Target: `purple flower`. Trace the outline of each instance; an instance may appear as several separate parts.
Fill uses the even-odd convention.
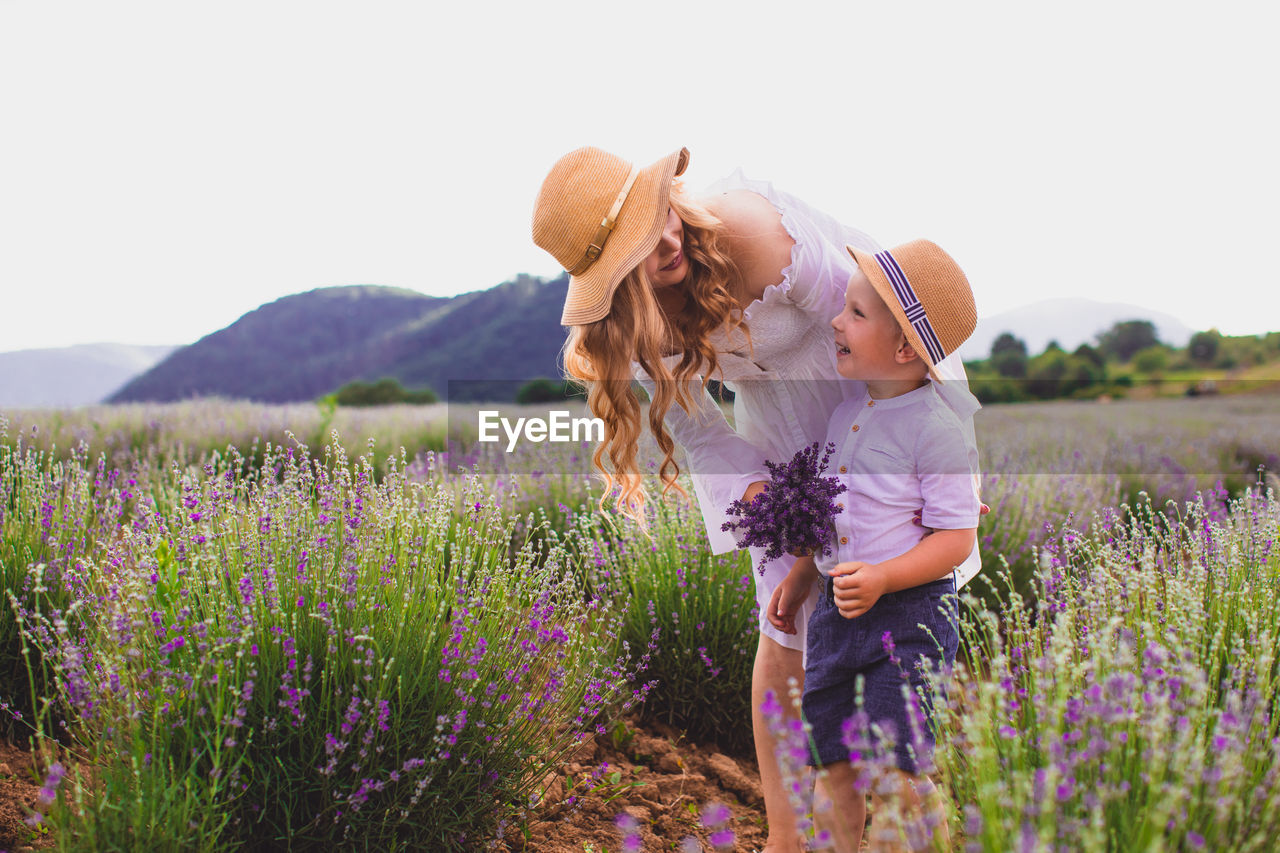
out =
[[[764,462],[771,476],[765,490],[750,502],[735,499],[726,512],[740,520],[724,522],[721,530],[741,532],[740,547],[763,546],[766,550],[759,570],[763,575],[764,563],[789,553],[830,554],[832,523],[839,510],[834,501],[835,496],[847,490],[836,478],[821,476],[834,449],[834,443],[828,443],[820,462],[818,456],[821,445],[816,442],[800,451],[787,463]]]
[[[49,768],[38,798],[39,802],[46,805],[52,803],[56,797],[57,791],[66,773],[65,768],[60,762],[54,762]]]
[[[720,802],[712,801],[704,805],[701,814],[702,825],[711,831],[707,839],[715,850],[733,850],[735,845],[735,834],[728,826],[733,815],[727,806]]]
[[[622,835],[621,849],[626,853],[639,853],[642,849],[642,839],[637,820],[630,814],[623,812],[616,816],[615,825]]]

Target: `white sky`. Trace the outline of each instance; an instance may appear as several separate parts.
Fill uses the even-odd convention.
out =
[[[91,342],[188,343],[283,295],[331,285],[380,283],[444,296],[493,286],[521,272],[554,276],[558,266],[529,241],[531,203],[551,163],[575,147],[592,143],[647,164],[684,144],[693,152],[688,184],[699,189],[740,165],[891,245],[925,235],[948,249],[967,270],[983,316],[1045,298],[1071,296],[1140,304],[1172,314],[1190,326],[1240,334],[1280,329],[1280,290],[1273,250],[1280,238],[1280,55],[1268,3],[1008,2],[624,2],[183,2],[0,0],[0,351]]]

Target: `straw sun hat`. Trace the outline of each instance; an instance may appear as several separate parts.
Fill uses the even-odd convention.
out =
[[[977,317],[974,298],[965,274],[951,257],[935,243],[921,239],[876,253],[865,252],[850,245],[845,247],[895,317],[912,347],[928,365],[930,374],[938,378],[935,366],[959,347],[975,330]]]
[[[683,148],[643,169],[598,148],[584,147],[563,156],[550,170],[536,198],[532,224],[533,243],[550,253],[571,275],[561,321],[563,325],[580,325],[597,321],[608,314],[613,293],[624,276],[648,256],[658,244],[668,213],[668,199],[673,178],[683,173],[689,161],[688,150]]]

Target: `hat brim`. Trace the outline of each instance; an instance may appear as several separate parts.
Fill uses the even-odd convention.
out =
[[[927,366],[930,377],[935,380],[942,380],[919,334],[908,320],[887,276],[874,255],[861,250],[847,243],[845,247],[897,321],[900,328],[915,352]]]
[[[672,180],[683,173],[689,161],[688,148],[681,149],[641,170],[618,214],[615,227],[606,241],[600,255],[582,275],[570,277],[561,323],[566,326],[587,324],[600,320],[609,313],[614,291],[624,276],[638,265],[658,244],[667,216]]]

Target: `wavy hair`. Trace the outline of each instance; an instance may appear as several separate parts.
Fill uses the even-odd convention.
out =
[[[593,463],[606,482],[600,506],[617,487],[616,509],[643,524],[646,493],[637,463],[642,407],[634,387],[633,363],[638,365],[656,385],[648,413],[648,427],[664,457],[658,470],[664,495],[673,489],[688,497],[677,481],[680,469],[674,457],[675,444],[663,421],[673,402],[692,415],[694,403],[689,382],[701,372],[703,390],[719,369],[717,351],[708,338],[722,326],[730,334],[740,328],[750,346],[750,338],[741,308],[728,287],[736,271],[732,260],[720,249],[722,222],[675,184],[670,195],[670,204],[684,224],[683,250],[691,268],[682,286],[687,301],[677,312],[664,312],[641,265],[628,272],[614,292],[609,313],[599,321],[572,327],[561,354],[566,374],[587,386],[589,409],[605,424],[605,441],[594,450]],[[676,355],[680,358],[673,371],[664,359]]]

